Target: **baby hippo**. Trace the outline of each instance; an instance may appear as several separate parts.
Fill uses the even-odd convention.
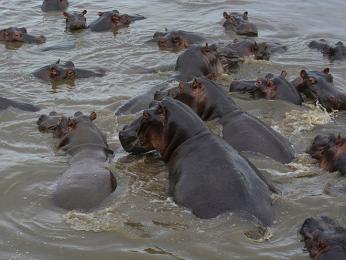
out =
[[[315,41],[310,42],[308,46],[313,49],[316,49],[322,52],[324,56],[326,56],[331,60],[338,60],[342,59],[346,57],[346,48],[342,42],[340,41],[335,44],[335,46],[332,46],[327,43],[328,42],[323,39],[322,39],[318,41],[313,40]]]
[[[33,72],[33,75],[38,78],[44,81],[50,82],[69,81],[73,81],[76,79],[80,78],[97,77],[101,77],[105,75],[104,71],[96,72],[91,71],[82,69],[77,69],[72,61],[68,61],[63,64],[60,63],[60,60],[56,61],[58,62],[43,67]]]
[[[42,11],[46,12],[57,11],[62,11],[66,10],[69,4],[68,0],[44,0],[41,7]]]
[[[315,218],[309,218],[305,220],[299,232],[303,239],[306,248],[309,253],[310,257],[314,260],[342,260],[346,259],[346,232],[345,228],[338,225],[335,221],[328,217],[323,216],[319,219]]]
[[[82,12],[72,12],[74,13],[63,12],[64,17],[65,15],[66,23],[66,30],[70,30],[71,31],[75,30],[86,29],[87,28],[85,15],[87,12],[87,10],[83,10]]]
[[[239,35],[254,36],[258,36],[258,30],[255,24],[252,23],[248,21],[248,13],[247,11],[243,13],[243,14],[235,12],[228,13],[226,12],[223,13],[223,16],[225,19],[223,26],[226,30],[231,30],[235,32]]]
[[[33,44],[31,43],[41,44],[47,41],[45,37],[41,35],[36,37],[29,34],[28,35],[27,31],[25,27],[18,28],[20,27],[11,27],[0,30],[0,41],[7,42],[13,42],[26,43]]]
[[[330,172],[339,171],[342,175],[346,175],[346,138],[340,136],[340,135],[336,136],[333,134],[328,135],[330,136],[326,136],[320,135],[316,136],[311,146],[307,152],[311,155],[311,157],[318,160],[322,169]]]

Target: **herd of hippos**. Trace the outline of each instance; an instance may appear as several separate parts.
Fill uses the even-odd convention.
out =
[[[142,115],[120,131],[119,138],[124,150],[135,155],[156,150],[168,167],[169,194],[178,205],[188,208],[198,218],[213,218],[225,212],[235,212],[264,226],[271,226],[275,217],[271,194],[277,192],[275,188],[252,163],[239,153],[246,151],[259,153],[282,163],[290,163],[295,157],[295,153],[289,141],[260,120],[239,108],[222,87],[213,81],[220,75],[237,69],[238,64],[248,55],[260,60],[268,60],[273,52],[285,52],[286,47],[276,43],[257,42],[251,38],[225,43],[206,44],[207,38],[197,33],[179,30],[157,32],[150,41],[157,43],[161,50],[183,51],[176,60],[175,75],[145,93],[131,99],[117,109],[116,115],[134,113],[144,109]],[[94,111],[89,116],[77,111],[72,117],[52,112],[48,115],[41,115],[37,122],[39,131],[52,134],[57,141],[56,148],[71,156],[71,164],[58,180],[53,196],[56,205],[65,209],[91,210],[99,204],[117,188],[116,177],[104,166],[114,153],[109,148],[105,137],[92,121],[97,117]],[[346,109],[346,95],[335,88],[330,70],[326,68],[321,71],[301,71],[299,76],[290,83],[286,78],[288,72],[282,71],[280,75],[268,74],[256,80],[232,81],[228,91],[246,93],[255,99],[283,100],[298,105],[307,100],[316,101],[328,111]],[[305,220],[299,232],[312,259],[346,259],[346,230],[330,218],[324,216],[319,218],[309,218]],[[87,11],[69,13],[65,11],[68,6],[68,0],[43,0],[42,11],[63,11],[67,30],[90,30],[96,32],[116,30],[146,17],[139,15],[120,14],[117,10],[98,13],[98,19],[87,25],[85,15]],[[346,174],[346,138],[331,134],[327,136],[317,135],[307,153],[320,162],[320,168],[330,172],[339,171],[342,175]],[[35,77],[48,82],[64,82],[86,77],[102,77],[104,73],[75,68],[73,61],[58,62],[43,67],[32,73]],[[258,36],[257,26],[249,21],[248,13],[224,12],[224,28],[249,37]],[[11,42],[37,44],[46,43],[46,37],[29,35],[26,28],[10,27],[0,30],[0,40],[7,44]],[[346,49],[341,41],[332,46],[323,39],[309,43],[309,47],[320,51],[331,60],[346,58]],[[27,111],[39,111],[37,106],[0,97],[0,110],[10,106]],[[222,138],[212,133],[204,122],[216,119],[222,126]],[[171,88],[169,82],[179,81],[178,86]]]

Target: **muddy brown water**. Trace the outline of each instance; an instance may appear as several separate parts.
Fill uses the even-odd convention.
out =
[[[0,46],[0,82],[1,96],[34,103],[42,108],[41,112],[31,113],[10,109],[0,111],[0,259],[308,259],[297,232],[304,219],[310,216],[327,215],[336,219],[341,224],[346,224],[346,197],[332,193],[329,188],[344,181],[338,173],[325,173],[303,152],[317,133],[346,133],[346,112],[327,113],[311,105],[300,107],[274,101],[250,101],[242,96],[234,97],[241,107],[265,121],[288,138],[295,147],[297,159],[286,166],[249,154],[250,158],[262,172],[273,180],[283,193],[275,198],[276,218],[274,226],[261,239],[253,240],[246,235],[255,228],[252,224],[229,213],[211,220],[198,219],[184,209],[176,205],[166,196],[167,169],[155,154],[139,156],[128,155],[122,150],[117,136],[120,129],[137,115],[115,117],[112,110],[119,101],[125,100],[146,90],[168,78],[173,72],[159,70],[174,64],[178,54],[158,51],[157,46],[144,43],[155,33],[166,28],[202,32],[212,41],[234,40],[234,34],[224,32],[221,23],[223,10],[249,11],[249,17],[259,26],[259,39],[287,44],[288,51],[274,56],[271,62],[246,61],[237,74],[223,77],[225,83],[232,79],[252,79],[270,72],[278,73],[285,68],[293,79],[300,69],[319,69],[330,67],[338,87],[346,91],[346,61],[330,62],[319,53],[306,47],[310,40],[324,38],[333,41],[346,41],[345,0],[320,1],[276,0],[254,1],[157,1],[147,0],[125,1],[71,1],[69,11],[88,10],[87,19],[89,23],[96,18],[97,11],[116,9],[130,14],[137,13],[149,17],[115,33],[64,32],[64,17],[59,13],[43,14],[39,7],[42,1],[0,1],[0,28],[11,26],[25,26],[31,34],[44,34],[48,40],[45,45]],[[56,178],[68,167],[68,158],[54,154],[51,138],[38,132],[35,122],[41,113],[47,113],[53,110],[70,114],[78,111],[99,113],[96,123],[106,134],[108,141],[115,150],[115,158],[108,167],[115,171],[120,186],[98,209],[88,213],[67,212],[53,205],[51,200]],[[30,75],[31,71],[60,59],[64,61],[71,60],[79,67],[92,69],[103,68],[107,71],[106,77],[77,80],[74,86],[62,85],[56,87],[40,82]],[[74,43],[77,47],[71,50],[42,52],[42,48],[53,45]],[[212,129],[219,133],[218,127],[211,123]]]

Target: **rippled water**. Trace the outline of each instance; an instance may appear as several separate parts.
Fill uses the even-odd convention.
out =
[[[326,38],[333,42],[346,40],[345,0],[318,1],[312,0],[220,1],[155,1],[147,0],[125,1],[71,1],[70,11],[88,10],[87,21],[95,20],[97,11],[117,9],[128,14],[139,13],[149,18],[120,30],[117,34],[88,32],[68,33],[64,31],[64,18],[60,13],[43,14],[39,8],[41,1],[12,0],[0,2],[0,28],[11,26],[25,26],[31,34],[44,34],[48,40],[43,46],[24,45],[20,48],[0,45],[0,79],[1,96],[34,103],[43,108],[38,114],[9,109],[0,112],[0,259],[309,259],[303,251],[297,232],[305,217],[326,214],[336,219],[342,224],[346,224],[345,210],[346,196],[335,197],[324,191],[327,183],[339,182],[342,178],[336,173],[329,174],[320,170],[317,164],[303,152],[317,133],[345,132],[346,116],[344,112],[328,114],[312,106],[299,107],[276,101],[250,101],[241,97],[236,98],[237,104],[265,121],[288,138],[294,144],[298,160],[285,166],[255,157],[249,157],[266,175],[272,178],[282,192],[281,196],[275,197],[276,222],[264,240],[254,241],[243,234],[254,226],[229,214],[210,220],[200,220],[173,203],[165,194],[167,169],[153,154],[135,157],[125,153],[120,146],[117,135],[122,126],[132,120],[136,115],[115,118],[112,110],[118,103],[146,90],[169,77],[172,71],[159,72],[160,67],[174,64],[178,54],[158,51],[157,47],[145,43],[154,33],[166,29],[181,29],[203,33],[212,41],[231,40],[236,36],[224,32],[221,22],[223,10],[249,11],[249,16],[259,27],[259,39],[282,43],[288,46],[288,51],[273,57],[272,62],[246,62],[237,74],[227,77],[251,79],[269,72],[279,73],[284,67],[292,80],[301,68],[314,69],[330,67],[338,87],[346,91],[346,61],[331,63],[319,53],[307,48],[307,43],[312,39]],[[47,113],[53,110],[70,114],[78,110],[85,112],[98,111],[96,123],[106,134],[109,142],[116,151],[114,160],[109,167],[115,170],[119,185],[117,190],[96,210],[90,213],[68,212],[54,206],[51,200],[55,180],[68,167],[68,157],[54,155],[51,138],[38,132],[35,122],[41,113]],[[79,67],[89,69],[104,68],[107,72],[106,77],[78,80],[74,86],[62,85],[54,88],[31,77],[30,73],[36,69],[60,59],[64,61],[71,60]],[[42,48],[58,44],[74,43],[78,47],[67,51],[41,52]]]

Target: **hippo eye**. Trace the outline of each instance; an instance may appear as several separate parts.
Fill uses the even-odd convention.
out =
[[[72,70],[68,70],[67,73],[68,76],[74,76],[75,72]]]

